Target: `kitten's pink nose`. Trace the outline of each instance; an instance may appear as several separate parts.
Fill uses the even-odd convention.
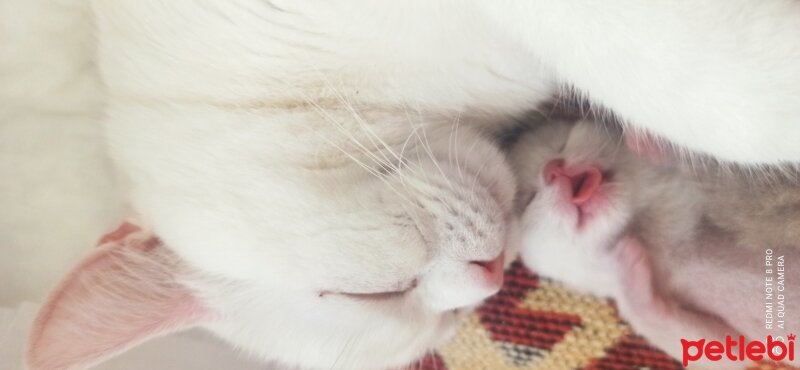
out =
[[[574,205],[582,205],[592,198],[599,188],[603,180],[603,175],[601,170],[597,167],[593,165],[586,165],[566,166],[564,159],[553,159],[546,164],[543,170],[543,174],[546,184],[550,185],[557,181],[562,182],[571,189],[571,200]]]
[[[547,185],[551,184],[564,174],[565,170],[564,171],[565,161],[562,159],[553,159],[546,163],[543,170],[543,174]]]

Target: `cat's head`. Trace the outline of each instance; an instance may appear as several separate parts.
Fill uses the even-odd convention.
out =
[[[516,185],[505,159],[488,138],[469,126],[458,131],[427,128],[417,132],[379,125],[370,128],[376,136],[365,136],[361,129],[349,130],[358,142],[332,127],[320,124],[317,131],[275,129],[260,114],[219,112],[128,110],[109,125],[109,140],[119,166],[131,181],[132,204],[144,229],[131,241],[99,249],[69,275],[43,309],[29,355],[34,369],[54,369],[95,363],[153,336],[193,326],[203,326],[240,349],[261,358],[303,368],[378,369],[407,365],[442,343],[454,332],[458,317],[500,288],[505,256],[512,254],[516,225],[512,209]],[[158,236],[158,247],[147,246],[148,232]],[[290,125],[301,117],[285,116],[282,124]],[[188,122],[201,116],[203,124]],[[68,339],[74,333],[83,339]]]

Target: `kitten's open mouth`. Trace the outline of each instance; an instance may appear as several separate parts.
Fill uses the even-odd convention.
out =
[[[602,172],[594,166],[590,172],[583,172],[575,176],[570,178],[572,189],[572,202],[579,207],[583,204],[590,200],[599,187],[603,180]]]
[[[546,164],[542,172],[547,186],[555,186],[566,202],[577,211],[577,227],[582,228],[599,207],[604,192],[602,187],[614,174],[609,171],[603,171],[600,167],[593,165],[567,165],[563,159],[554,159]]]

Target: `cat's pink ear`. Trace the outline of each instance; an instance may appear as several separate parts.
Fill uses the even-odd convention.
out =
[[[79,369],[93,365],[151,338],[191,327],[210,319],[212,315],[193,294],[190,290],[179,282],[177,277],[183,270],[180,260],[149,233],[130,223],[125,223],[120,228],[104,237],[95,251],[70,272],[48,299],[40,311],[31,332],[27,357],[31,370],[56,370]]]

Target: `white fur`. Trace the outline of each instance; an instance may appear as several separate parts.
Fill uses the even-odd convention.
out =
[[[684,148],[710,154],[720,159],[752,164],[796,162],[800,159],[800,147],[787,138],[800,138],[800,88],[798,84],[800,49],[800,2],[792,0],[661,0],[653,1],[621,0],[598,2],[586,0],[516,0],[500,2],[476,1],[499,24],[537,55],[543,64],[553,68],[559,77],[586,92],[598,102],[611,108],[633,125],[661,136]]]
[[[227,319],[209,328],[235,345],[261,357],[307,367],[377,368],[407,363],[442,341],[453,326],[453,309],[477,303],[496,288],[484,286],[469,261],[491,259],[513,244],[515,224],[510,214],[515,182],[507,164],[484,133],[545,101],[563,83],[573,84],[641,126],[695,150],[746,163],[770,163],[800,160],[796,144],[800,71],[796,66],[799,5],[790,1],[662,1],[647,6],[623,0],[595,4],[583,1],[454,2],[417,0],[391,3],[359,0],[327,2],[291,1],[192,1],[121,0],[91,2],[93,17],[74,17],[78,25],[96,23],[96,34],[56,32],[79,43],[52,43],[69,49],[69,63],[98,63],[108,93],[105,126],[114,161],[130,181],[132,206],[180,256],[197,268],[228,282],[227,289],[200,285],[195,288]],[[374,292],[394,289],[417,278],[418,287],[395,302],[361,302],[317,294],[322,291]],[[3,96],[8,101],[24,83],[51,81],[50,71],[17,81]],[[58,62],[61,58],[14,53],[1,58]],[[46,106],[60,97],[31,95],[28,106]],[[57,24],[66,13],[59,9],[43,9]],[[16,235],[12,222],[3,222],[3,235]],[[74,217],[76,206],[52,215]],[[85,43],[97,39],[96,59]],[[33,219],[24,230],[47,228]],[[92,116],[84,116],[82,123],[96,129]],[[82,1],[63,2],[84,12]],[[62,195],[89,204],[82,194]],[[4,64],[2,78],[15,75]],[[71,236],[59,231],[54,240]],[[17,17],[8,10],[2,20]],[[3,6],[24,1],[3,0]]]

